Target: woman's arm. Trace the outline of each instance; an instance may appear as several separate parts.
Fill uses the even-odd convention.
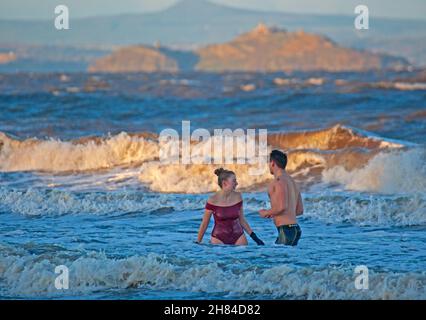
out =
[[[206,230],[209,224],[211,216],[213,211],[209,210],[206,209],[200,226],[196,242],[201,243],[204,236]]]
[[[239,218],[240,223],[244,230],[250,235],[252,232],[252,230],[249,225],[245,218],[243,211],[243,208],[241,207]]]
[[[245,218],[245,217],[243,213],[243,209],[241,207],[239,219],[241,224],[243,228],[255,242],[259,245],[264,245],[264,242],[260,239],[257,236],[250,227],[248,223]]]
[[[241,205],[241,208],[239,214],[239,220],[241,225],[246,232],[250,235],[252,232],[252,230],[249,225],[246,219],[245,218],[243,210],[243,205]],[[241,201],[243,201],[241,193],[238,193],[239,199]]]

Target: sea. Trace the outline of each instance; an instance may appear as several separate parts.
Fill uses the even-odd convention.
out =
[[[290,73],[138,73],[116,74],[66,73],[0,73],[0,299],[287,299],[426,299],[426,84],[410,81],[411,71],[373,71],[361,73],[296,72]],[[248,155],[224,163],[210,162],[170,163],[161,158],[160,134],[167,128],[182,134],[182,123],[190,121],[191,131],[201,129],[212,134],[217,129],[267,130],[267,150],[280,149],[288,154],[287,170],[299,184],[304,204],[304,214],[298,219],[303,235],[296,247],[275,245],[277,231],[271,220],[261,218],[257,211],[269,207],[267,185],[273,179],[266,166],[255,176],[249,172],[256,165]],[[258,246],[248,237],[248,246],[210,245],[212,220],[201,244],[194,244],[208,197],[219,188],[213,171],[220,166],[235,171],[244,202],[243,207],[247,222],[266,245]],[[197,155],[211,140],[191,141],[193,153]]]

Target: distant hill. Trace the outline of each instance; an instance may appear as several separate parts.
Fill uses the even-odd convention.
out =
[[[151,46],[158,41],[164,46],[182,49],[194,49],[210,44],[230,41],[247,30],[253,29],[261,20],[267,24],[283,27],[292,32],[302,29],[309,33],[311,32],[328,36],[341,45],[346,47],[371,50],[405,57],[417,65],[426,65],[426,21],[418,20],[402,20],[375,18],[370,18],[370,29],[366,31],[357,31],[354,27],[354,16],[291,14],[280,12],[265,12],[233,8],[208,2],[204,0],[182,0],[176,4],[160,12],[141,14],[127,14],[77,19],[70,18],[70,30],[55,30],[53,19],[48,21],[0,21],[0,43],[22,44],[76,47],[81,47],[137,45]],[[16,64],[20,58],[18,54]]]
[[[237,37],[229,43],[210,45],[191,52],[185,52],[157,47],[132,46],[118,50],[106,57],[96,60],[94,64],[89,67],[89,71],[103,72],[174,71],[180,70],[217,71],[255,71],[267,72],[300,70],[305,71],[321,70],[330,71],[365,71],[375,69],[401,69],[410,65],[405,59],[381,55],[342,47],[325,37],[301,31],[297,32],[289,32],[276,28],[269,27],[260,23],[256,28]],[[187,63],[190,58],[192,63]]]
[[[171,7],[159,12],[151,13],[124,14],[113,16],[103,16],[87,18],[74,19],[70,16],[70,30],[59,31],[55,29],[53,19],[48,21],[8,20],[0,21],[0,42],[17,42],[26,43],[74,45],[113,44],[119,45],[140,43],[152,45],[156,41],[169,45],[180,45],[205,44],[228,41],[245,31],[257,25],[259,21],[274,25],[282,26],[291,31],[302,29],[308,32],[315,32],[328,35],[340,43],[361,42],[365,39],[412,36],[414,29],[419,37],[426,34],[426,21],[406,20],[397,20],[378,18],[371,18],[370,25],[370,30],[361,32],[354,29],[354,16],[291,14],[280,12],[268,12],[234,8],[208,2],[207,0],[182,0]]]
[[[404,59],[390,57],[351,49],[342,47],[325,37],[301,31],[295,32],[288,32],[279,29],[269,28],[261,24],[253,30],[240,36],[228,43],[208,46],[197,51],[201,59],[197,66],[198,70],[219,71],[236,71],[240,70],[249,71],[291,71],[295,70],[306,71],[318,70],[333,71],[363,71],[382,68],[389,69],[405,68],[410,64]]]

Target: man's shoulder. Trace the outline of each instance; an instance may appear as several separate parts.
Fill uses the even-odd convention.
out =
[[[270,183],[270,189],[268,190],[274,190],[276,193],[276,191],[280,191],[284,190],[287,186],[287,181],[284,180],[286,179],[277,179]]]
[[[268,186],[271,187],[275,187],[281,184],[282,182],[281,180],[275,179],[271,181]]]
[[[268,194],[269,194],[273,193],[276,188],[276,184],[277,182],[275,179],[269,183],[268,184],[267,188]]]

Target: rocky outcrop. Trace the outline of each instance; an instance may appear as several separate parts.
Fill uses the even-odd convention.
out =
[[[6,64],[10,62],[15,61],[17,59],[16,55],[12,52],[8,52],[10,53],[0,53],[0,64]]]
[[[169,72],[173,72],[178,71],[178,64],[175,60],[162,53],[157,49],[144,46],[133,46],[120,49],[105,57],[96,60],[88,69],[89,72],[109,72],[113,73],[126,72],[158,72],[162,71]]]
[[[239,36],[228,43],[211,45],[198,49],[193,52],[179,53],[170,49],[155,47],[146,47],[140,46],[121,49],[106,57],[99,59],[90,67],[88,71],[120,72],[185,71],[192,70],[217,72],[228,71],[268,72],[285,71],[308,71],[321,70],[334,72],[343,71],[364,71],[378,69],[402,69],[408,67],[409,63],[405,59],[342,47],[326,37],[301,31],[291,32],[259,24],[256,28]]]
[[[200,61],[196,68],[205,71],[264,71],[268,72],[277,71],[292,71],[296,70],[307,71],[317,70],[334,71],[363,71],[384,68],[402,68],[409,65],[406,60],[342,47],[325,37],[300,31],[296,32],[288,32],[284,30],[273,28],[260,24],[253,30],[239,36],[231,42],[223,44],[211,45],[198,50]]]

